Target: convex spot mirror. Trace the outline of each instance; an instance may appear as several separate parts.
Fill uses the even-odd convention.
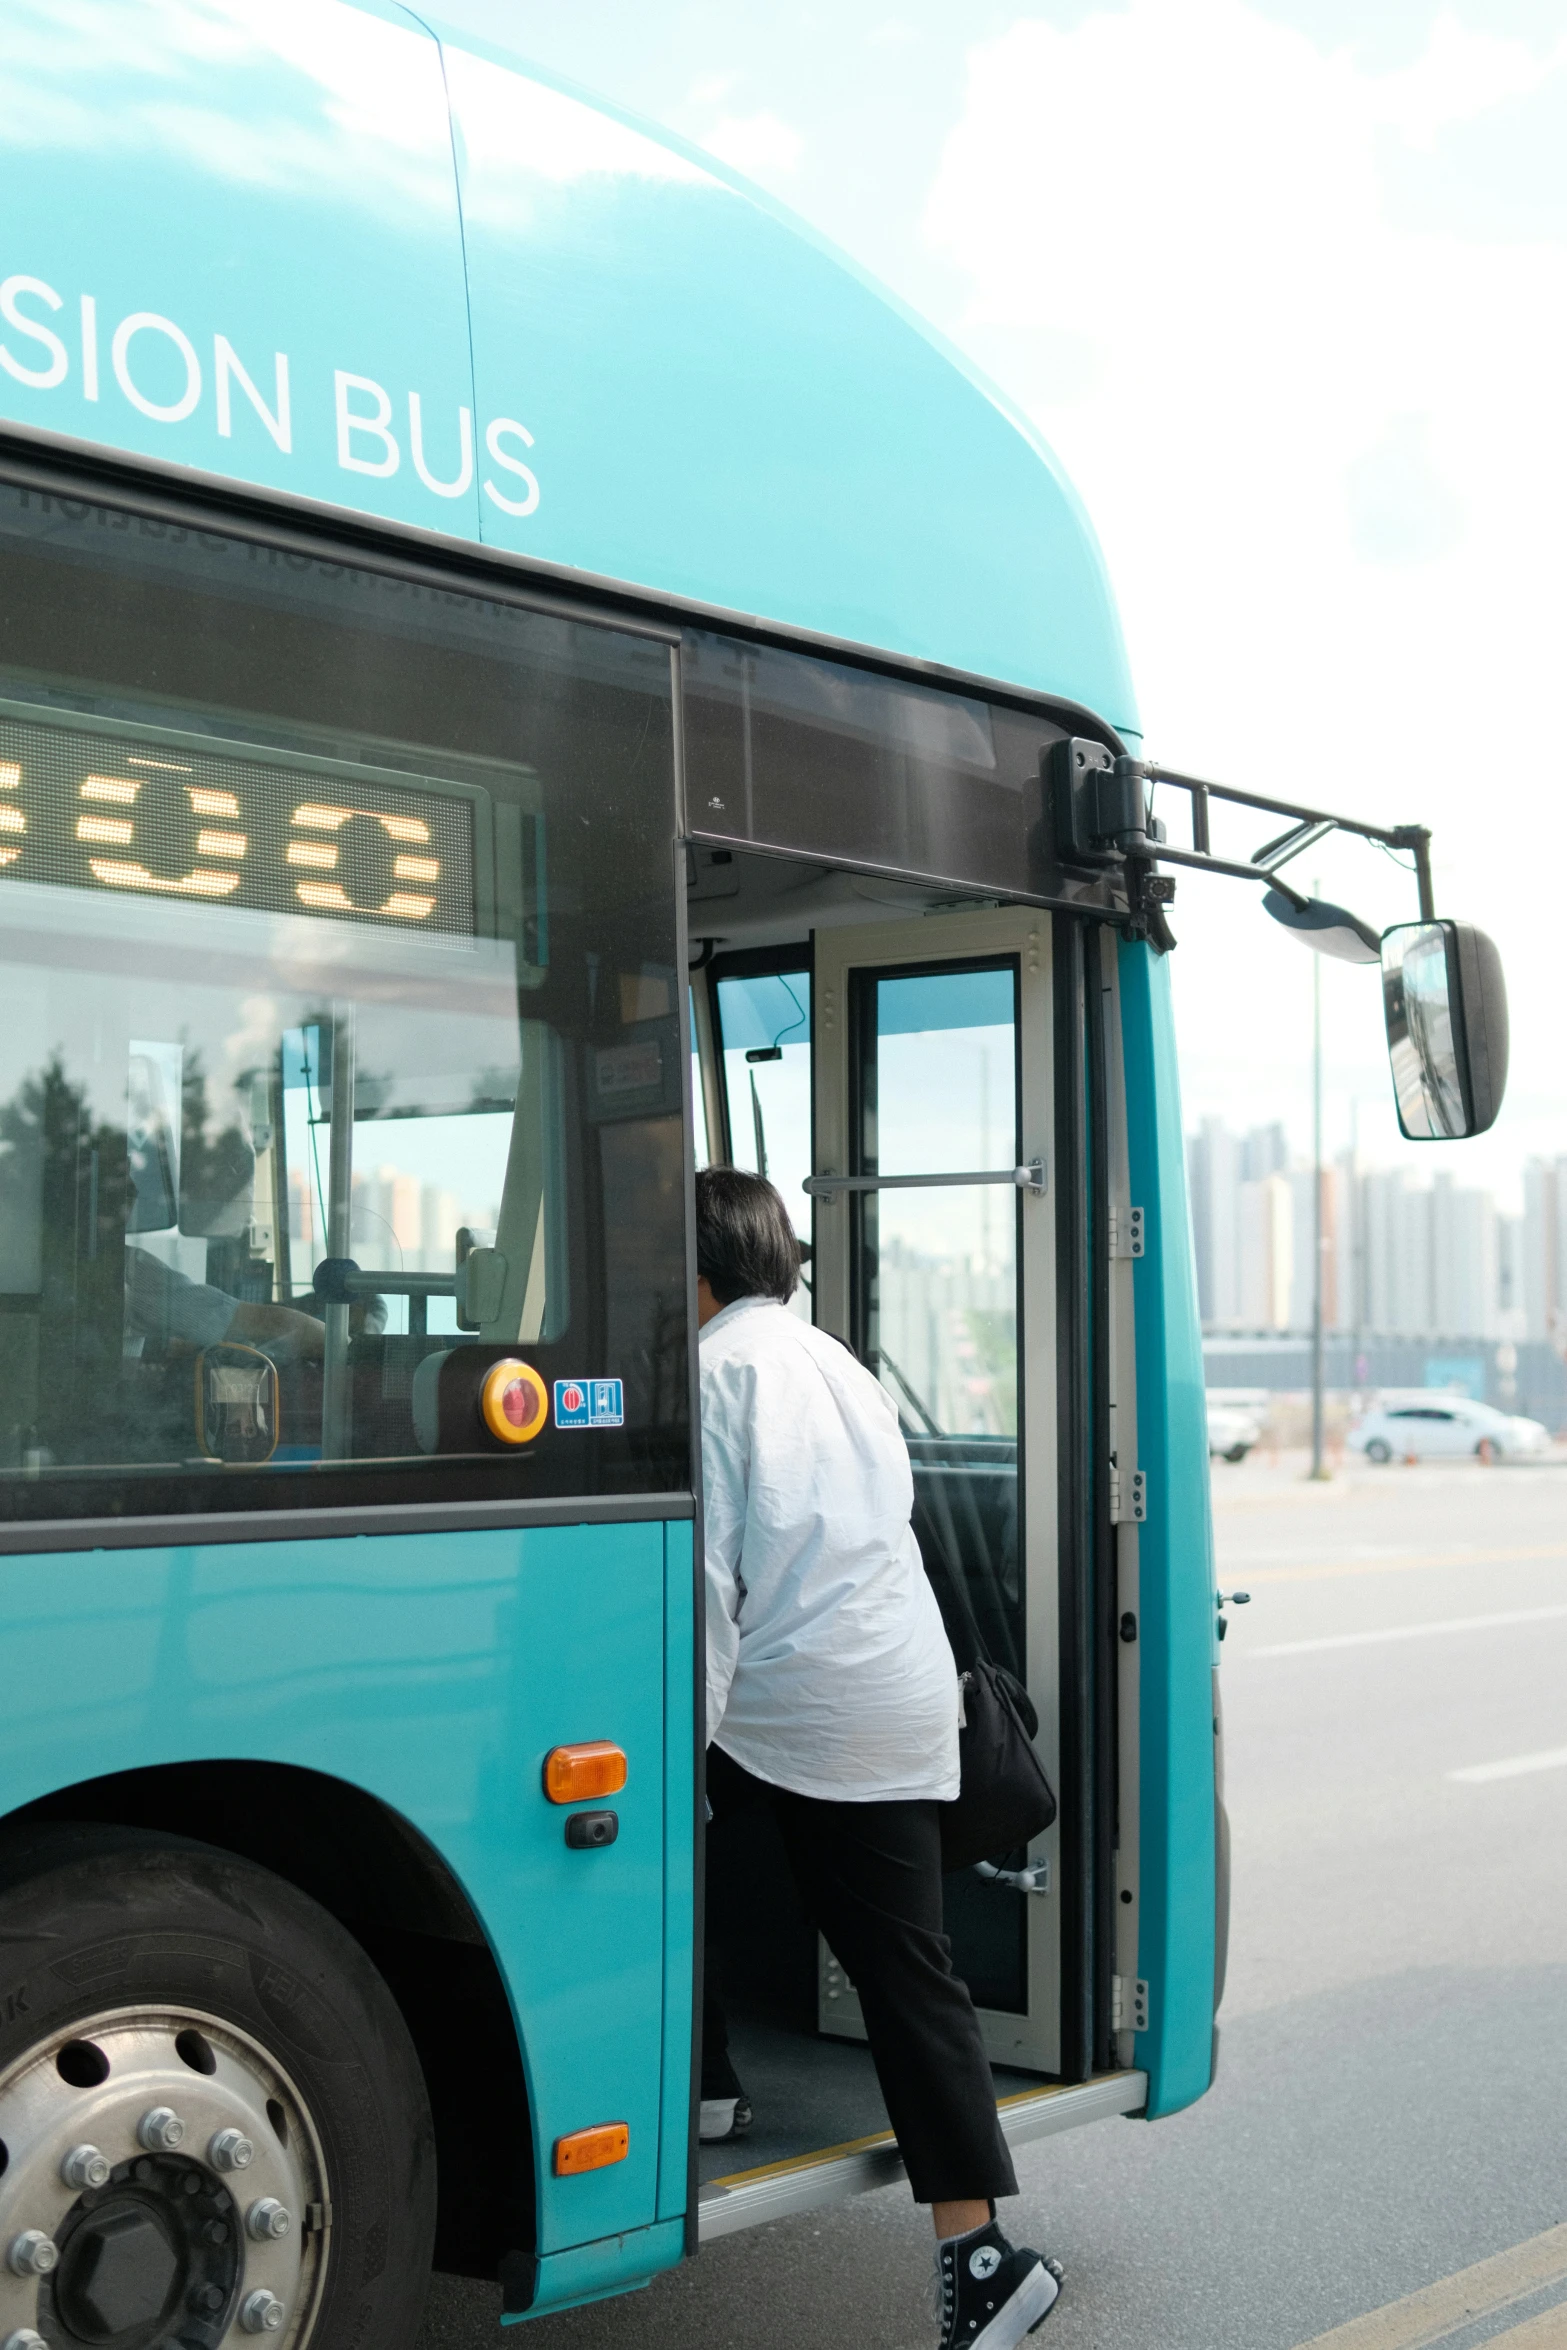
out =
[[[1406,1139],[1463,1139],[1489,1130],[1500,1111],[1507,1077],[1509,1033],[1505,986],[1499,954],[1491,939],[1468,923],[1440,920],[1398,926],[1383,934],[1381,950],[1386,1027],[1399,1122]]]

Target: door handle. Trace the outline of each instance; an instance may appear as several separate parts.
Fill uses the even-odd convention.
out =
[[[985,1861],[972,1864],[974,1873],[985,1879],[1025,1894],[1048,1895],[1050,1888],[1050,1863],[1046,1859],[1037,1861],[1020,1870],[1010,1870]]]
[[[862,1194],[894,1189],[956,1187],[1004,1184],[1039,1195],[1045,1191],[1047,1179],[1043,1159],[1036,1159],[1027,1164],[1008,1169],[898,1176],[826,1174],[805,1179],[802,1188],[812,1198],[830,1199],[841,1193]]]

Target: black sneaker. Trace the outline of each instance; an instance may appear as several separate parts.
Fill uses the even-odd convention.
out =
[[[938,2243],[936,2258],[942,2329],[939,2350],[1012,2350],[1045,2319],[1059,2294],[1063,2273],[1059,2263],[1027,2248],[1013,2248],[994,2219],[975,2231]]]

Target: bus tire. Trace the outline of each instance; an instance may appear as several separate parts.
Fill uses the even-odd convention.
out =
[[[5,2150],[0,2203],[0,2339],[83,2340],[125,2350],[173,2330],[196,2350],[251,2338],[280,2350],[413,2350],[430,2274],[436,2190],[434,2139],[425,2085],[407,2028],[386,1984],[342,1926],[290,1883],[232,1854],[182,1839],[111,1826],[19,1824],[0,1837],[0,2136]]]
[[[1387,1465],[1391,1462],[1392,1454],[1390,1446],[1383,1439],[1373,1439],[1366,1444],[1365,1453],[1367,1460],[1378,1465]]]

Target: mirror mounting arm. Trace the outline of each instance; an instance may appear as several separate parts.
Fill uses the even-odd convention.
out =
[[[1415,863],[1421,920],[1428,922],[1436,919],[1430,857],[1431,832],[1429,828],[1421,826],[1403,826],[1396,828],[1391,838],[1391,846],[1412,851]]]
[[[1264,883],[1293,911],[1305,914],[1313,901],[1281,877],[1279,868],[1334,831],[1413,854],[1422,921],[1435,920],[1429,828],[1417,825],[1389,827],[1213,782],[1111,749],[1102,741],[1081,737],[1058,740],[1041,756],[1041,776],[1057,857],[1065,870],[1103,880],[1120,868],[1127,889],[1130,924],[1161,945],[1162,914],[1149,923],[1149,889],[1157,862]],[[1289,829],[1254,852],[1246,864],[1216,855],[1212,849],[1211,818],[1214,801],[1289,818]],[[1181,849],[1170,843],[1151,809],[1152,786],[1161,785],[1186,792],[1191,808],[1191,846]]]

